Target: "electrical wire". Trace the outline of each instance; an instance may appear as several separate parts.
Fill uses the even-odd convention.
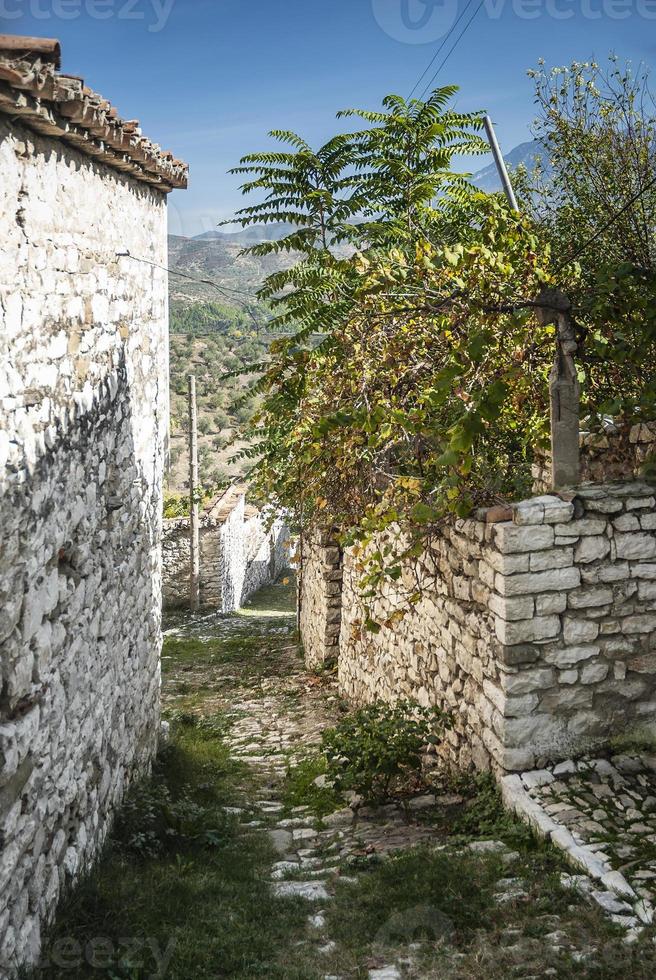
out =
[[[423,99],[434,83],[437,77],[448,61],[451,55],[458,45],[485,3],[485,0],[481,0],[469,19],[440,64],[421,94],[419,99]]]
[[[474,0],[467,0],[466,5],[443,39],[431,60],[415,83],[406,100],[409,101],[432,66],[448,41],[451,35],[461,20],[465,15]]]
[[[212,280],[197,277],[171,269],[163,265],[144,258],[132,255],[128,250],[116,253],[117,257],[129,258],[135,261],[160,269],[168,274],[175,275],[200,284],[208,285],[213,287],[230,298],[229,293],[245,296],[252,301],[252,295],[244,290],[237,289],[233,287],[223,286]]]

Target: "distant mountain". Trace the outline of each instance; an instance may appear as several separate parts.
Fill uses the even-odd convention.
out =
[[[545,173],[549,173],[550,167],[548,155],[544,146],[538,140],[532,140],[520,144],[504,155],[506,166],[510,171],[521,165],[525,166],[529,172],[533,170],[536,164],[540,163]],[[471,179],[473,184],[482,190],[491,193],[501,190],[501,184],[495,163],[492,163],[474,174]]]
[[[172,303],[186,307],[197,302],[217,301],[236,306],[248,305],[253,302],[255,294],[267,276],[288,266],[293,259],[288,254],[264,256],[240,255],[245,243],[233,240],[221,233],[191,238],[168,236],[169,266],[172,273],[169,277],[169,294]],[[192,279],[209,279],[221,288],[192,281]]]
[[[194,236],[194,240],[215,240],[240,244],[246,246],[266,241],[277,240],[292,232],[292,226],[284,223],[254,225],[232,232],[213,230]]]

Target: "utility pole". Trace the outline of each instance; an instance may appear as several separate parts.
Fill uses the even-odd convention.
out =
[[[506,196],[512,210],[519,211],[516,199],[503,157],[497,140],[492,121],[489,115],[484,115],[484,125],[487,137],[495,162],[501,183]]]
[[[196,382],[195,375],[188,375],[189,440],[189,481],[190,503],[190,607],[191,611],[198,611],[200,604],[200,574],[199,539],[198,464],[197,428]]]

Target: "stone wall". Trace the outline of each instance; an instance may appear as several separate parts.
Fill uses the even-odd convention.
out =
[[[487,565],[486,528],[482,522],[462,521],[434,540],[417,564],[404,569],[399,585],[386,584],[379,599],[365,604],[359,597],[359,574],[353,555],[347,551],[344,561],[344,581],[338,667],[339,689],[348,699],[357,704],[378,699],[391,701],[409,697],[425,705],[435,705],[453,714],[454,724],[443,750],[447,758],[461,767],[488,768],[492,756],[503,754],[503,744],[497,728],[501,717],[496,703],[502,688],[502,664],[498,657],[494,612],[488,607],[492,591],[487,583],[494,575],[493,565]],[[376,634],[363,627],[366,614],[381,625]],[[408,606],[407,598],[420,587],[423,595],[417,605]],[[406,612],[402,619],[395,622],[395,614]]]
[[[249,596],[260,588],[275,581],[289,562],[289,531],[283,519],[278,517],[270,525],[256,509],[245,505],[245,490],[236,486],[217,500],[200,518],[200,605],[227,613],[239,609]],[[189,605],[190,537],[190,523],[188,517],[164,520],[163,539],[163,599],[165,608]]]
[[[504,770],[530,769],[583,752],[618,734],[652,732],[656,729],[656,499],[653,485],[641,482],[583,486],[571,493],[544,495],[512,506],[479,512],[474,519],[457,521],[428,546],[420,562],[405,570],[398,588],[390,587],[369,606],[360,599],[352,554],[344,557],[338,680],[343,693],[355,702],[406,697],[449,708],[455,723],[444,752],[461,765],[491,766]],[[316,554],[307,550],[303,574],[311,580],[321,566]],[[421,602],[409,609],[401,590],[412,591],[421,586]],[[300,629],[311,639],[322,626],[315,621],[310,629],[302,616]],[[377,634],[363,629],[367,613],[382,626]]]
[[[275,518],[269,527],[259,512],[253,508],[247,508],[244,524],[245,550],[246,559],[242,592],[242,601],[262,588],[276,581],[285,569],[289,568],[291,542],[289,530],[283,518]]]
[[[298,616],[306,663],[311,670],[335,664],[338,656],[340,627],[342,612],[342,551],[331,531],[317,530],[310,535],[303,537],[300,547],[298,581]]]
[[[581,431],[579,435],[580,457],[580,483],[631,480],[639,477],[643,472],[646,463],[656,464],[656,423],[652,422],[629,425],[618,425],[606,419],[600,432]],[[551,458],[549,452],[537,452],[532,468],[534,493],[549,492],[553,486],[551,475]]]
[[[160,537],[163,463],[168,419],[167,362],[167,282],[165,272],[116,255],[126,251],[166,266],[166,196],[6,117],[0,115],[0,519],[3,541],[0,562],[0,641],[2,668],[0,719],[0,973],[38,956],[41,932],[65,887],[88,865],[107,833],[112,813],[132,778],[147,769],[157,744],[160,634]]]

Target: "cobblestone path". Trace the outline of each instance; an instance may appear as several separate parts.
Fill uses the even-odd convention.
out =
[[[294,773],[316,752],[323,730],[337,721],[343,711],[333,678],[307,674],[297,645],[290,589],[280,586],[265,591],[237,617],[210,616],[177,624],[168,631],[168,638],[193,640],[200,648],[223,638],[229,651],[210,659],[192,658],[166,666],[165,703],[170,711],[220,712],[226,719],[226,739],[234,756],[247,766],[232,809],[244,842],[266,835],[270,843],[270,860],[261,884],[281,900],[301,904],[306,911],[304,927],[291,937],[282,976],[333,979],[454,978],[611,977],[621,967],[627,977],[656,977],[656,962],[650,936],[627,944],[625,935],[592,901],[556,850],[536,843],[525,830],[499,809],[488,784],[483,790],[436,783],[406,803],[364,809],[348,798],[335,801],[333,811],[318,817],[311,802],[294,801]],[[280,951],[272,950],[272,975],[279,976]]]

